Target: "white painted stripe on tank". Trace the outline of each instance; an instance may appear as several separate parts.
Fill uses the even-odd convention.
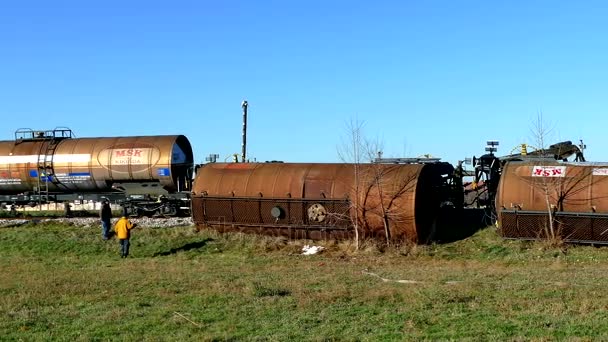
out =
[[[54,154],[52,161],[55,162],[74,162],[79,163],[88,162],[92,159],[90,154],[56,154],[55,156]]]
[[[36,163],[39,156],[35,155],[18,155],[16,156],[0,156],[0,164],[8,164],[27,163]]]
[[[61,163],[67,163],[72,162],[79,163],[88,162],[92,159],[90,154],[56,154],[52,156],[50,155],[26,155],[4,156],[0,156],[0,164],[12,164],[29,163],[33,163],[44,162],[46,157],[46,162]]]

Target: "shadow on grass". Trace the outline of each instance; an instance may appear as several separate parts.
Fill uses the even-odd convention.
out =
[[[267,287],[259,283],[255,282],[253,284],[253,295],[256,297],[271,297],[276,296],[280,297],[287,296],[291,295],[291,291],[281,288]]]
[[[206,238],[206,239],[200,241],[188,243],[180,247],[170,249],[170,250],[162,252],[158,252],[153,255],[153,257],[166,256],[178,253],[192,250],[201,248],[205,246],[209,242],[214,240],[210,238]]]
[[[439,243],[448,243],[464,239],[473,235],[477,232],[495,223],[490,210],[483,208],[466,208],[464,209],[448,209],[443,211],[437,221],[435,240]]]

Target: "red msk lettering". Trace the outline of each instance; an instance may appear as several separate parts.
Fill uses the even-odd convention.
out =
[[[115,152],[115,156],[118,157],[141,157],[142,153],[142,150],[136,149],[138,150],[129,149],[125,149],[127,150],[116,150]]]
[[[565,172],[565,168],[559,167],[535,167],[532,171],[532,176],[541,177],[564,177]]]

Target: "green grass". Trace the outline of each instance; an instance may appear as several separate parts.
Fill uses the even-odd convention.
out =
[[[367,241],[359,252],[348,242],[323,242],[327,250],[318,255],[303,256],[298,253],[305,241],[289,241],[273,238],[204,232],[197,233],[191,228],[137,229],[132,236],[132,258],[120,260],[117,241],[102,242],[99,229],[49,225],[32,225],[0,229],[0,335],[2,340],[60,340],[79,341],[102,340],[164,341],[199,340],[363,340],[550,340],[563,339],[608,340],[608,294],[605,290],[608,276],[608,249],[584,246],[557,249],[541,242],[504,241],[497,237],[493,229],[486,229],[465,240],[443,245],[379,247]]]
[[[35,217],[45,218],[48,217],[65,217],[65,210],[27,210],[19,209],[14,213],[9,210],[0,210],[0,218],[12,218]],[[71,210],[71,217],[99,217],[99,210]],[[122,210],[112,210],[112,217],[119,217],[123,214]]]

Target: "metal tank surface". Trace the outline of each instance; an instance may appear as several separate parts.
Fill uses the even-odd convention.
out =
[[[88,138],[73,138],[70,130],[57,129],[50,131],[37,132],[30,130],[18,130],[14,141],[0,141],[0,194],[9,194],[40,191],[48,193],[93,192],[116,191],[117,185],[150,182],[149,186],[156,186],[170,192],[180,190],[185,181],[185,177],[193,164],[192,148],[187,138],[181,135],[161,136],[104,137]]]
[[[234,231],[308,239],[342,239],[355,237],[354,223],[358,222],[358,230],[361,237],[386,237],[386,226],[391,240],[407,240],[415,242],[427,242],[433,235],[438,212],[446,196],[445,176],[453,172],[453,167],[449,163],[426,164],[362,164],[278,163],[211,163],[203,166],[197,172],[192,194],[192,209],[193,219],[199,229],[211,227],[221,232]]]
[[[573,163],[538,160],[539,161],[507,162],[503,168],[496,199],[499,231],[503,237],[522,239],[542,239],[555,236],[567,242],[608,244],[608,163]],[[549,213],[551,213],[552,221],[551,226]],[[552,225],[554,235],[550,233]]]

